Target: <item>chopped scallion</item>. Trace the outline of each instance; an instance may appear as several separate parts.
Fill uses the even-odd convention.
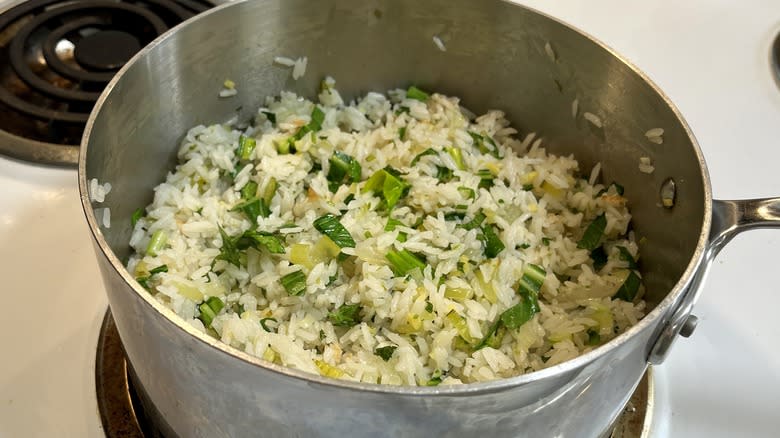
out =
[[[327,214],[313,221],[314,228],[328,237],[341,248],[350,247],[355,247],[355,242],[349,232],[339,221],[337,217],[331,214]]]
[[[250,159],[252,153],[256,147],[256,139],[242,135],[239,138],[239,142],[238,153],[239,159],[245,161]]]
[[[145,209],[142,207],[134,211],[131,216],[131,227],[134,228],[136,224],[144,215]]]
[[[473,199],[477,196],[474,190],[470,188],[463,186],[462,186],[457,189],[460,194],[465,198],[469,200]]]
[[[329,160],[330,168],[326,178],[331,184],[331,190],[335,192],[336,188],[343,183],[359,182],[361,176],[362,170],[360,163],[352,157],[337,150]]]
[[[262,318],[259,322],[262,328],[267,332],[275,333],[274,332],[276,331],[273,329],[268,327],[266,324],[267,321],[271,321],[275,323],[278,321],[274,318],[270,317],[266,318]]]
[[[494,185],[494,181],[495,177],[490,170],[486,169],[481,169],[477,171],[477,174],[480,178],[480,182],[478,185],[479,188],[484,188],[488,189]]]
[[[392,210],[399,200],[407,194],[411,186],[400,177],[400,172],[390,167],[386,167],[374,173],[366,182],[363,191],[372,191],[379,195],[386,203],[388,209]]]
[[[390,262],[390,266],[394,274],[399,277],[406,276],[414,270],[418,268],[421,272],[425,267],[425,263],[414,254],[405,249],[399,251],[390,249],[386,255],[386,259]]]
[[[257,194],[258,184],[253,181],[249,181],[242,187],[241,192],[241,198],[247,200],[254,198]]]
[[[403,223],[396,219],[392,218],[388,218],[388,221],[383,231],[393,232],[398,225],[403,226]],[[405,242],[407,239],[407,234],[403,232],[399,232],[397,239],[400,242]]]
[[[411,162],[411,166],[414,166],[422,157],[430,155],[438,155],[437,151],[431,148],[429,148],[424,151],[416,155]]]
[[[628,276],[617,292],[614,296],[614,298],[620,299],[628,302],[632,302],[635,298],[641,283],[641,279],[636,273],[635,271],[631,270]]]
[[[446,183],[452,180],[453,176],[453,172],[450,168],[442,166],[436,166],[437,171],[436,178],[442,183]]]
[[[298,270],[287,274],[281,277],[280,281],[282,285],[288,293],[289,295],[296,296],[300,295],[304,293],[306,289],[306,275],[302,271]]]
[[[601,337],[599,332],[595,330],[591,329],[590,328],[587,332],[588,338],[586,342],[586,345],[593,346],[599,345],[601,341]]]
[[[620,259],[627,262],[629,269],[637,269],[637,264],[633,256],[626,247],[622,246],[617,246],[619,253]]]
[[[392,345],[388,345],[383,347],[379,347],[374,350],[374,353],[381,358],[386,362],[389,361],[397,347],[398,346]]]
[[[586,229],[580,241],[577,243],[577,247],[581,249],[593,250],[598,246],[606,228],[607,222],[605,215],[603,214],[594,219],[594,220]]]
[[[163,249],[167,241],[167,234],[164,230],[160,229],[153,233],[151,238],[147,246],[146,250],[146,254],[150,256],[157,256],[158,252]]]
[[[352,327],[360,322],[359,314],[361,310],[361,306],[358,304],[350,304],[348,305],[343,305],[335,311],[328,314],[328,318],[334,326],[348,327]]]
[[[398,136],[401,141],[403,141],[405,140],[407,127],[405,126],[398,129]]]
[[[540,290],[546,276],[546,271],[541,267],[531,263],[525,265],[522,276],[518,284],[519,290],[521,294],[526,293],[536,296]]]
[[[445,150],[452,158],[458,170],[465,170],[466,168],[462,154],[461,149],[456,147],[446,147]]]
[[[206,328],[210,328],[213,320],[217,315],[224,307],[224,303],[220,298],[212,296],[198,306],[200,313],[199,319],[201,320]]]
[[[271,233],[251,229],[244,232],[237,240],[236,245],[238,249],[245,249],[251,247],[259,250],[261,247],[265,247],[270,253],[277,254],[283,254],[285,251],[282,240],[277,236]]]
[[[412,99],[418,100],[424,102],[428,100],[429,94],[415,86],[410,86],[407,90],[406,97]]]
[[[432,374],[430,379],[426,382],[426,386],[438,386],[442,381],[442,374],[441,370],[436,369]]]
[[[229,236],[227,234],[221,226],[218,226],[222,241],[222,246],[220,250],[220,254],[215,257],[215,261],[219,260],[223,260],[240,268],[240,253],[235,241]]]
[[[277,180],[272,176],[269,181],[264,190],[262,199],[266,206],[270,206],[272,200],[276,193],[278,185]]]
[[[486,218],[486,217],[482,212],[478,212],[470,222],[462,224],[461,227],[467,230],[471,230],[480,227],[482,223]]]
[[[494,226],[492,225],[486,225],[482,227],[482,237],[485,244],[484,253],[487,258],[495,258],[499,253],[505,249],[505,246],[499,237]]]
[[[600,271],[606,264],[608,260],[608,257],[603,247],[604,246],[599,246],[599,247],[591,251],[590,256],[593,261],[593,266],[596,271]]]
[[[152,275],[160,273],[168,272],[168,266],[165,264],[164,264],[150,270],[148,274]]]

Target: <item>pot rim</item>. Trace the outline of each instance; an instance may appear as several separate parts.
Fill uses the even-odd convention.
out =
[[[102,253],[124,281],[149,307],[183,332],[221,353],[235,358],[247,364],[306,382],[347,390],[413,396],[461,396],[479,393],[490,393],[574,372],[619,347],[649,328],[666,314],[670,315],[681,299],[694,274],[698,270],[708,246],[712,217],[712,195],[710,179],[706,163],[697,140],[681,113],[668,96],[642,71],[620,54],[595,37],[563,21],[538,10],[509,0],[497,0],[542,16],[574,31],[603,49],[624,64],[643,80],[660,96],[672,111],[689,138],[701,170],[704,199],[702,226],[695,250],[686,268],[675,285],[657,305],[635,325],[615,338],[589,352],[551,367],[517,376],[484,382],[432,387],[405,385],[401,386],[356,382],[320,376],[303,371],[272,363],[234,348],[198,330],[170,309],[161,304],[145,289],[138,284],[109,246],[102,233],[89,198],[86,163],[90,135],[96,119],[114,88],[128,70],[150,51],[163,44],[182,28],[193,25],[210,15],[220,13],[224,8],[235,7],[256,0],[238,0],[219,5],[168,30],[136,54],[112,79],[101,94],[94,107],[87,122],[81,142],[78,164],[78,182],[81,204],[93,238]]]

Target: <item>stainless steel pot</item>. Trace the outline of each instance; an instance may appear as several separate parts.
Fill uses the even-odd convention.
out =
[[[85,130],[79,165],[81,197],[116,324],[144,395],[156,411],[155,421],[169,433],[184,436],[466,436],[470,435],[583,437],[602,435],[619,412],[649,363],[661,363],[680,330],[689,335],[696,323],[689,315],[709,264],[722,245],[739,232],[750,227],[777,226],[780,200],[712,201],[706,165],[692,133],[669,99],[635,68],[593,38],[538,12],[502,1],[440,0],[259,0],[229,4],[202,15],[169,32],[138,54],[114,79],[97,104]],[[178,141],[190,126],[232,118],[249,119],[264,97],[288,89],[313,97],[322,76],[333,75],[345,96],[412,84],[462,97],[464,105],[478,112],[501,107],[520,130],[541,132],[552,152],[575,154],[584,170],[601,161],[605,180],[623,183],[634,215],[633,226],[641,240],[642,268],[651,312],[634,328],[591,353],[539,372],[500,381],[454,387],[419,388],[383,386],[336,381],[267,363],[224,345],[200,333],[155,301],[123,267],[129,252],[131,211],[150,202],[153,188],[173,164]],[[88,196],[87,183],[92,177],[114,186],[103,207],[111,208],[111,228],[102,228]],[[300,81],[292,81],[289,70],[272,65],[276,55],[309,56],[308,71]],[[677,183],[675,207],[662,209],[659,191],[669,177]],[[216,95],[227,77],[235,81],[240,92],[235,98],[219,99]],[[656,126],[664,128],[663,144],[652,144],[643,134]],[[651,174],[637,172],[639,158],[649,156],[657,169]],[[600,129],[581,117],[587,111],[604,120]],[[578,99],[580,110],[575,120],[571,114],[572,100]],[[434,35],[444,40],[446,51],[439,50],[433,42]]]

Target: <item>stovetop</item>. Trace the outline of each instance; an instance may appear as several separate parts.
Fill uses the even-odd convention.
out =
[[[103,437],[95,394],[94,363],[98,335],[107,303],[78,199],[75,170],[35,165],[0,157],[0,276],[4,283],[0,290],[0,345],[4,346],[0,368],[0,437],[43,437],[60,436]],[[776,170],[780,155],[776,140],[780,127],[780,92],[769,63],[772,41],[780,29],[780,4],[774,0],[756,0],[738,4],[725,0],[626,2],[619,0],[550,2],[527,0],[522,2],[562,19],[600,38],[648,73],[679,107],[697,136],[709,166],[715,196],[719,199],[780,196],[780,177]],[[652,437],[776,437],[780,419],[775,412],[780,403],[780,320],[775,314],[780,305],[775,279],[780,243],[780,232],[762,230],[744,234],[729,244],[716,261],[695,310],[701,321],[691,339],[679,339],[666,363],[654,368],[655,396]],[[8,0],[0,0],[0,10],[7,8]]]

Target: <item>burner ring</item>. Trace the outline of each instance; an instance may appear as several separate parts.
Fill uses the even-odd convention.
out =
[[[74,53],[75,58],[79,64],[98,70],[110,71],[120,69],[136,53],[141,50],[142,46],[136,37],[124,31],[110,30],[102,30],[83,38],[75,48]],[[111,50],[104,50],[110,46]]]
[[[59,58],[55,52],[55,45],[69,33],[78,29],[89,26],[99,27],[103,25],[101,21],[94,17],[85,17],[62,26],[54,31],[47,37],[42,46],[42,50],[44,58],[47,64],[52,70],[66,78],[73,80],[90,82],[105,83],[109,82],[115,74],[114,72],[91,72],[77,69],[67,64]]]
[[[77,11],[82,12],[93,11],[98,12],[115,11],[128,12],[138,16],[152,26],[158,35],[166,31],[167,27],[163,21],[151,12],[138,6],[106,1],[96,1],[85,4],[74,3],[52,9],[37,16],[20,29],[11,43],[10,50],[10,63],[19,77],[30,86],[43,93],[56,98],[72,101],[83,102],[95,102],[99,96],[100,92],[94,92],[60,88],[56,87],[35,74],[24,61],[24,44],[33,32],[51,20],[55,20],[68,13]]]

